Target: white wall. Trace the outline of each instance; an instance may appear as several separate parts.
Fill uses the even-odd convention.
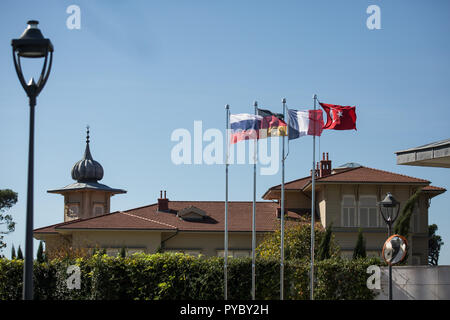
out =
[[[450,266],[438,266],[434,267],[426,266],[393,266],[392,270],[393,282],[393,300],[450,300]],[[376,298],[378,300],[388,300],[388,267],[381,267],[381,290],[374,290],[380,293]]]

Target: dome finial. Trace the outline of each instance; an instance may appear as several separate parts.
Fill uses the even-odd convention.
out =
[[[88,181],[95,182],[103,178],[103,170],[102,166],[98,162],[93,159],[91,154],[89,145],[90,139],[89,132],[90,134],[90,128],[88,124],[86,127],[86,146],[83,158],[74,165],[71,172],[73,179],[79,182],[84,182]]]
[[[88,145],[89,141],[89,134],[90,130],[89,132],[90,126],[88,125],[86,126],[87,132],[86,142]]]

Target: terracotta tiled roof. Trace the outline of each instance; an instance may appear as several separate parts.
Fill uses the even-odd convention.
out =
[[[321,178],[317,178],[315,182],[320,183],[335,182],[350,183],[400,183],[423,184],[429,184],[430,181],[390,172],[362,166],[360,167],[352,168],[326,176]],[[311,184],[311,177],[309,176],[285,183],[285,190],[302,190]],[[263,196],[263,199],[267,194],[267,193],[273,190],[281,190],[281,185],[277,185],[270,188]]]
[[[304,188],[311,180],[311,177],[309,176],[307,177],[306,177],[295,180],[288,182],[285,183],[285,190],[300,190]],[[281,190],[281,184],[279,185],[277,185],[270,188],[272,190]]]
[[[428,185],[430,186],[427,186],[423,188],[422,187],[422,191],[433,191],[440,192],[444,192],[447,190],[444,188],[439,187]]]
[[[149,218],[137,216],[131,213],[123,212],[116,212],[92,218],[77,220],[56,228],[61,230],[74,229],[143,229],[166,230],[175,230],[175,227],[164,223],[160,223],[156,220]]]
[[[55,228],[62,226],[71,222],[62,222],[64,223],[60,223],[44,227],[36,229],[32,232],[37,233],[57,233],[57,232]]]
[[[223,201],[169,201],[170,212],[163,212],[157,211],[157,204],[154,204],[122,212],[117,212],[87,219],[81,219],[34,230],[37,233],[53,233],[59,230],[83,230],[87,229],[122,230],[173,230],[199,232],[223,232],[224,228],[224,215],[225,205]],[[252,202],[229,202],[228,230],[231,232],[250,232],[252,229]],[[278,224],[277,213],[278,204],[271,202],[256,202],[256,231],[261,232],[274,231]],[[191,220],[183,220],[176,215],[177,211],[181,210],[190,206],[194,206],[206,212],[207,216],[205,219],[199,221]]]
[[[301,190],[311,181],[311,177],[309,176],[307,177],[306,177],[288,182],[285,183],[285,190]],[[272,192],[270,191],[278,191],[278,193],[281,189],[281,184],[277,185],[270,188],[263,194],[262,198],[266,200],[273,199],[273,197],[268,194]]]
[[[224,232],[224,213],[225,205],[223,201],[169,201],[169,212],[161,212],[157,210],[158,205],[154,204],[121,212],[117,212],[87,219],[81,219],[36,229],[34,233],[56,233],[60,230],[102,229],[107,230],[176,230],[188,232]],[[423,191],[442,193],[447,189],[431,186],[427,186],[430,182],[426,180],[366,167],[357,167],[317,179],[317,183],[394,183],[424,185]],[[252,228],[252,202],[229,202],[229,222],[228,231],[233,232],[250,232]],[[260,232],[273,231],[278,225],[277,212],[278,204],[273,202],[256,202],[256,230]],[[207,217],[201,220],[184,220],[178,217],[176,213],[181,210],[192,206],[206,212]],[[310,176],[285,183],[286,190],[306,190],[310,185],[311,179]],[[263,197],[271,191],[279,191],[281,186],[277,185],[269,189]]]
[[[333,174],[315,180],[319,183],[324,182],[341,182],[370,183],[396,183],[419,184],[429,184],[430,181],[413,177],[372,168],[362,166]]]

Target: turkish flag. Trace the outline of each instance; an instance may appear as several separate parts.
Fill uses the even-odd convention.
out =
[[[356,107],[335,105],[331,104],[322,103],[318,102],[324,110],[327,115],[327,121],[323,128],[323,129],[346,130],[356,129]]]

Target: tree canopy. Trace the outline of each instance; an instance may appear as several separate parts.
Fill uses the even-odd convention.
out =
[[[419,198],[421,191],[421,189],[420,189],[414,193],[408,200],[405,204],[401,212],[394,225],[394,233],[397,234],[404,236],[406,239],[409,235],[410,227],[410,223],[411,217],[413,213],[415,205]]]
[[[436,232],[438,228],[439,227],[435,224],[431,224],[433,225],[429,225],[428,230],[429,239],[428,248],[428,261],[429,265],[436,266],[438,265],[439,254],[440,252],[441,246],[445,244],[442,240],[441,236],[437,235]]]
[[[331,258],[331,251],[332,231],[332,224],[330,224],[326,229],[325,234],[322,239],[319,246],[318,251],[318,260],[325,260]]]
[[[285,232],[284,244],[285,250],[285,260],[310,258],[311,226],[309,223],[302,223],[297,225],[286,227]],[[329,237],[328,241],[324,240],[327,236],[327,232],[316,225],[315,230],[315,255],[319,260],[321,256],[328,258],[339,256],[339,248],[331,234],[331,227],[328,236]],[[259,257],[266,258],[280,258],[281,234],[279,228],[274,233],[268,234],[258,247],[257,246],[256,252]],[[323,248],[328,246],[329,250],[325,253]],[[317,254],[322,251],[320,256]]]
[[[15,230],[15,223],[11,215],[5,212],[12,207],[17,202],[18,198],[17,193],[9,189],[0,189],[0,252],[7,245],[3,241],[5,234],[9,234]]]
[[[358,234],[357,242],[354,249],[353,255],[353,259],[364,258],[366,258],[366,249],[365,242],[361,228],[360,227]]]

